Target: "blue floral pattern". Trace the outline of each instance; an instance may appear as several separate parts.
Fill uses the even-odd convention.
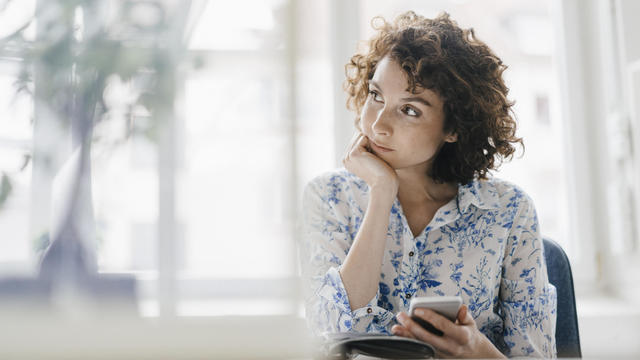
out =
[[[303,199],[303,237],[299,248],[302,272],[305,283],[306,319],[315,334],[350,332],[390,333],[397,312],[408,310],[411,296],[461,296],[482,332],[507,356],[555,357],[556,290],[548,281],[536,211],[531,198],[515,185],[501,179],[477,180],[458,186],[458,195],[438,210],[429,225],[415,239],[411,232],[399,201],[395,200],[390,213],[387,240],[378,292],[365,307],[352,310],[340,274],[340,269],[361,224],[368,202],[369,188],[363,180],[342,168],[316,177],[306,186]]]

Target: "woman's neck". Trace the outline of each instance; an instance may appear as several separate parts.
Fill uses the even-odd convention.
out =
[[[398,198],[402,204],[417,204],[426,202],[437,203],[445,203],[449,201],[457,195],[458,189],[457,184],[451,183],[437,183],[430,177],[426,175],[426,171],[403,169],[397,171],[399,181]]]

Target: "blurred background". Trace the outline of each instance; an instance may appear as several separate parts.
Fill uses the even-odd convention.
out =
[[[519,184],[535,201],[542,234],[562,244],[573,265],[584,357],[640,355],[640,314],[636,278],[640,276],[638,219],[640,214],[640,156],[634,151],[640,143],[640,3],[633,0],[482,0],[387,1],[381,0],[233,0],[165,1],[167,19],[184,19],[173,30],[185,60],[175,64],[170,101],[174,104],[167,122],[159,128],[146,110],[122,110],[137,96],[130,83],[117,77],[109,80],[103,95],[111,111],[95,125],[91,155],[91,184],[97,264],[100,274],[130,274],[138,280],[138,312],[145,318],[291,315],[299,320],[304,314],[298,292],[296,246],[300,195],[307,180],[338,166],[353,130],[354,114],[347,112],[342,88],[345,62],[374,33],[369,22],[378,14],[389,20],[409,9],[430,18],[445,10],[463,27],[471,27],[509,66],[505,76],[526,148],[493,174]],[[18,49],[34,46],[44,31],[37,16],[18,39],[0,50],[0,276],[36,274],[40,257],[49,240],[50,225],[59,210],[52,202],[52,181],[72,149],[70,130],[55,123],[45,107],[18,86],[23,83],[25,55]],[[10,35],[38,13],[45,0],[0,1],[0,38]],[[107,19],[112,10],[128,0],[104,0],[92,19]],[[94,21],[86,14],[73,22],[78,29]],[[26,83],[35,94],[41,85],[37,76]],[[153,14],[139,10],[140,22],[153,21]],[[136,47],[149,46],[143,37],[136,39]]]

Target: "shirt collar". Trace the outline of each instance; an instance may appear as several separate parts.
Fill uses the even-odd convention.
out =
[[[458,188],[457,204],[460,214],[465,213],[471,204],[480,209],[500,209],[499,195],[493,181],[489,180],[485,180],[473,179],[472,181],[464,185],[460,184]]]
[[[480,209],[500,209],[499,199],[499,195],[493,181],[489,180],[479,180],[475,179],[465,185],[458,185],[458,196],[437,211],[434,218],[425,230],[426,233],[453,222],[462,216],[468,209],[471,204]],[[396,198],[396,213],[401,204]]]

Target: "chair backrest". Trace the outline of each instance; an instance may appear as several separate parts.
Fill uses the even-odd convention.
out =
[[[565,252],[556,242],[547,238],[543,238],[544,254],[548,272],[549,282],[555,286],[557,291],[557,310],[556,339],[557,353],[558,357],[569,358],[580,358],[581,354],[574,288],[573,279],[570,264]]]

